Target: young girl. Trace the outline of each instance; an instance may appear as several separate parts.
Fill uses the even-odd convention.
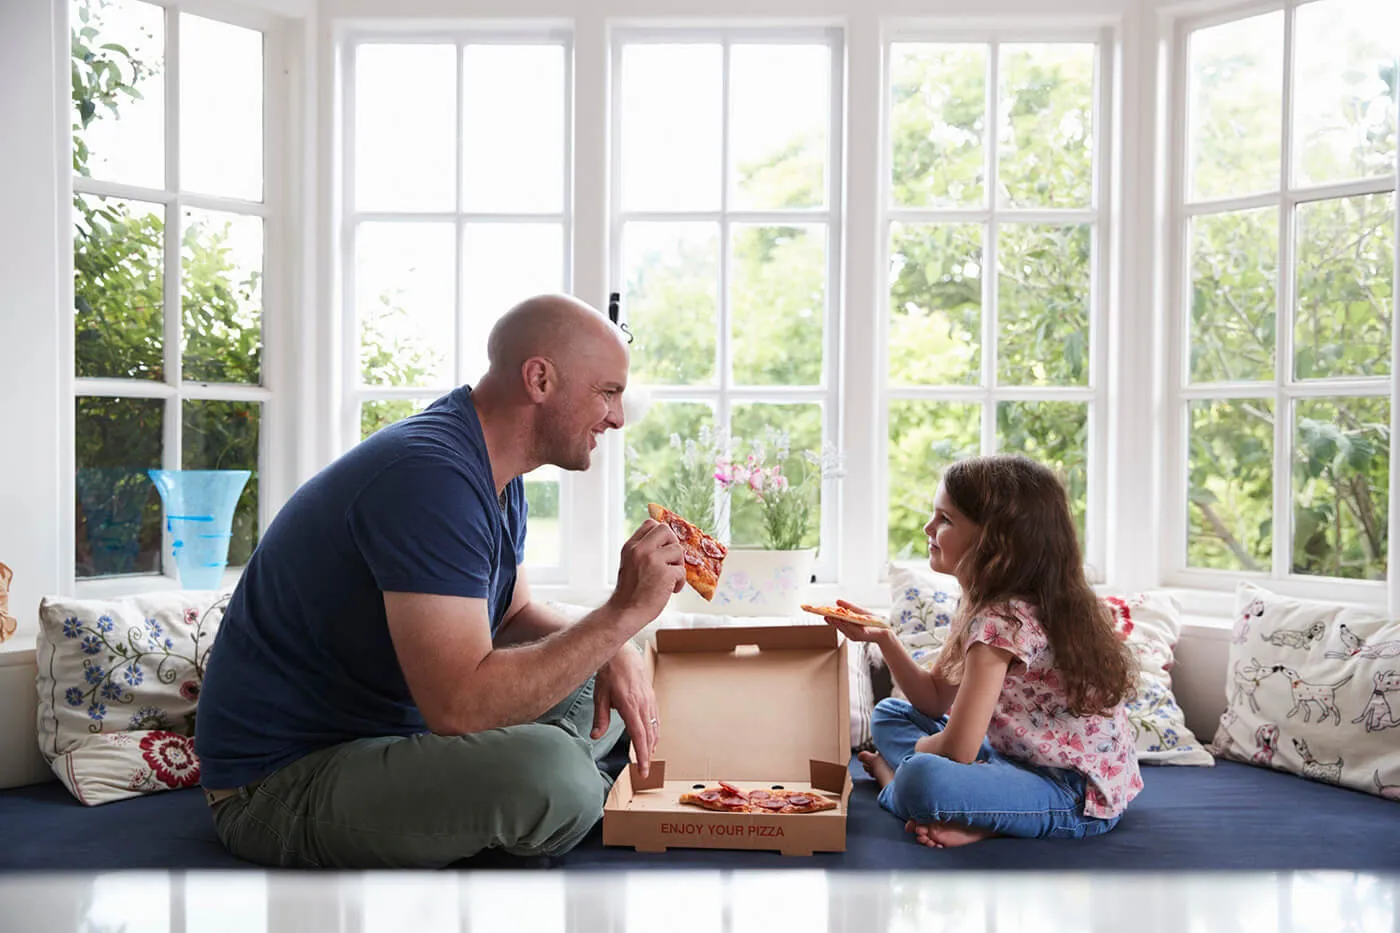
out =
[[[891,697],[876,705],[871,727],[877,753],[861,753],[865,768],[881,784],[880,804],[902,819],[920,843],[934,847],[958,846],[994,835],[1069,838],[1109,832],[1141,787],[1132,731],[1123,703],[1133,684],[1134,664],[1084,575],[1076,533],[1064,489],[1051,470],[1020,456],[990,456],[960,461],[947,469],[935,495],[933,516],[925,527],[932,569],[958,577],[963,596],[947,641],[930,672],[917,665],[893,632],[827,618],[852,640],[876,642],[909,702]]]

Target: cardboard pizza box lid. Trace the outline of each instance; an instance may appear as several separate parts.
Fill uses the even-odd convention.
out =
[[[634,791],[658,787],[666,780],[793,782],[839,791],[845,783],[849,748],[849,689],[844,645],[833,626],[809,625],[660,630],[648,654],[662,731],[648,777],[642,780],[634,763],[629,774]]]

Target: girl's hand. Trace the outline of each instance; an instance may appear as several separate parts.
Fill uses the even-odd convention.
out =
[[[885,629],[865,626],[842,619],[830,616],[826,616],[823,621],[836,628],[851,641],[862,642],[880,642],[888,635],[892,635],[892,631]]]
[[[914,751],[920,753],[926,753],[936,755],[941,755],[942,741],[943,733],[937,733],[930,735],[924,736],[915,743]]]

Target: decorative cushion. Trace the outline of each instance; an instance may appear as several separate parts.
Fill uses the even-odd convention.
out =
[[[1259,766],[1288,771],[1313,780],[1345,786],[1400,801],[1400,732],[1392,732],[1400,723],[1395,711],[1400,704],[1400,623],[1363,609],[1284,597],[1247,582],[1237,588],[1235,623],[1229,647],[1229,677],[1226,708],[1213,741],[1216,754]]]
[[[38,733],[40,750],[58,777],[82,804],[94,805],[166,789],[196,786],[201,772],[193,748],[196,707],[208,656],[228,601],[227,593],[170,591],[110,600],[44,599],[40,607],[40,631],[37,643]]]
[[[17,620],[8,613],[9,603],[9,588],[13,575],[11,569],[6,565],[0,562],[0,642],[4,642],[17,631]]]
[[[1167,594],[1147,592],[1125,597],[1103,597],[1114,617],[1117,630],[1138,662],[1139,670],[1135,692],[1127,704],[1127,712],[1134,729],[1138,761],[1142,763],[1212,766],[1215,759],[1188,727],[1173,692],[1170,672],[1174,662],[1174,650],[1180,634],[1180,612],[1177,602]]]
[[[1165,594],[1146,593],[1124,598],[1108,597],[1104,599],[1114,615],[1120,633],[1141,666],[1135,693],[1127,705],[1129,717],[1134,726],[1138,761],[1146,763],[1212,766],[1214,759],[1189,729],[1172,691],[1170,677],[1174,648],[1180,631],[1179,610],[1174,600]],[[922,568],[891,566],[889,573],[891,584],[891,619],[901,642],[923,668],[931,668],[946,639],[960,599],[960,589],[955,578]]]

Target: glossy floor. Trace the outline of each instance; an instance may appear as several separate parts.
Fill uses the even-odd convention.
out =
[[[577,931],[696,933],[936,933],[940,931],[1168,931],[1263,933],[1306,930],[1400,933],[1400,876],[1335,873],[1259,874],[831,874],[796,870],[779,872],[592,873],[534,872],[312,874],[296,873],[120,873],[93,875],[0,874],[0,932],[105,933],[466,933],[573,933]]]

